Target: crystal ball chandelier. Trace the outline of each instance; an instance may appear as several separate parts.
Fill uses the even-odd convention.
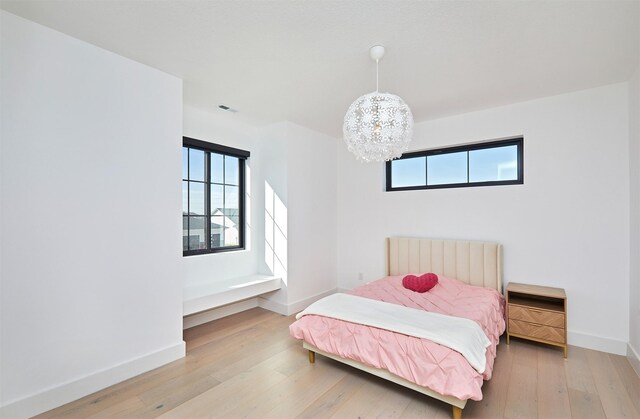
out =
[[[378,63],[385,51],[383,46],[377,45],[370,49],[371,58],[376,61],[376,91],[362,96],[355,100],[349,108],[344,118],[343,133],[348,150],[354,154],[359,161],[372,162],[388,161],[401,156],[407,149],[413,133],[413,117],[411,111],[405,102],[396,95],[378,92]]]

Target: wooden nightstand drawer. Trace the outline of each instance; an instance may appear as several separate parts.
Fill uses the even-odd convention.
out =
[[[555,312],[546,310],[541,310],[529,307],[523,307],[511,304],[510,304],[508,309],[509,311],[509,318],[512,319],[520,320],[532,323],[560,328],[564,328],[565,320],[564,313]]]
[[[564,335],[565,337],[564,329],[554,327],[535,324],[513,319],[509,319],[509,333],[511,334],[543,340],[564,344],[565,342]]]

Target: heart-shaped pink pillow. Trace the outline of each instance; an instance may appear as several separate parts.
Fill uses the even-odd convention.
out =
[[[416,292],[423,293],[433,288],[438,282],[438,278],[436,274],[432,273],[427,273],[420,276],[411,275],[407,275],[403,278],[402,283],[403,286],[408,289]]]

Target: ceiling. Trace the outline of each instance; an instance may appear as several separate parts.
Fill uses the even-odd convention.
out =
[[[640,61],[640,1],[378,1],[370,0],[204,1],[32,0],[0,1],[0,8],[184,79],[184,104],[214,112],[224,112],[216,107],[222,103],[240,111],[233,117],[259,125],[288,120],[341,139],[343,117],[352,100],[375,89],[375,65],[367,52],[373,44],[385,45],[386,55],[380,62],[380,90],[400,95],[412,109],[416,122],[628,80]]]

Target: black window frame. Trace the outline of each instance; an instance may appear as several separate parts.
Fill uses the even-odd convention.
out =
[[[486,186],[492,186],[524,184],[524,136],[511,138],[464,145],[455,146],[412,152],[404,153],[398,160],[420,157],[425,157],[452,153],[467,152],[467,182],[431,185],[404,186],[400,187],[392,187],[392,160],[387,161],[385,170],[386,192],[398,191],[433,189],[457,188]],[[472,151],[517,145],[517,178],[514,180],[504,180],[473,182],[469,182],[469,156],[468,152]],[[429,166],[425,160],[425,183],[427,182]]]
[[[205,211],[204,215],[206,222],[204,223],[207,248],[203,249],[185,250],[183,244],[183,256],[188,256],[217,253],[242,250],[246,249],[245,234],[245,219],[246,214],[245,201],[246,186],[245,175],[246,160],[250,157],[250,152],[248,151],[183,136],[183,147],[200,150],[205,152],[205,182],[205,193],[204,197]],[[239,212],[238,231],[238,245],[230,246],[224,246],[212,248],[211,243],[211,203],[210,198],[211,182],[210,153],[233,157],[238,159],[238,179],[239,195],[238,208]],[[182,179],[182,181],[191,181],[188,179]],[[187,214],[187,223],[190,217]]]

